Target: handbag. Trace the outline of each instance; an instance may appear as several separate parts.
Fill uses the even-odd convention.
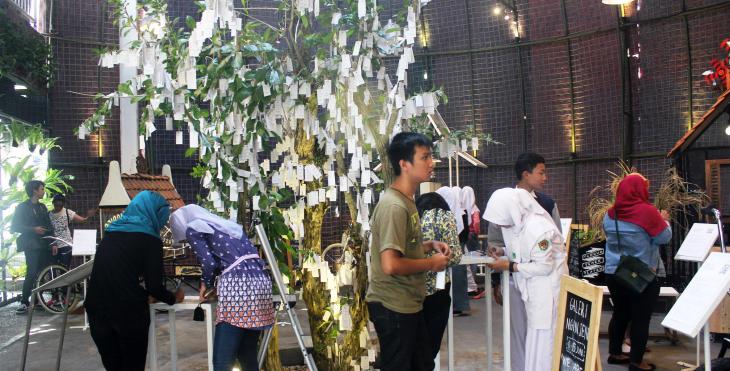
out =
[[[633,293],[638,294],[643,293],[647,286],[655,279],[656,275],[644,262],[634,256],[626,255],[621,255],[620,260],[615,272],[614,276],[617,282]],[[615,216],[617,242],[620,252],[621,250],[620,236],[618,229],[618,214],[616,211]]]

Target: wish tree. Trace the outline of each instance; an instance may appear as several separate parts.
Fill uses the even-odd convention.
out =
[[[98,131],[121,99],[139,105],[140,149],[164,121],[165,130],[177,130],[177,143],[182,144],[183,127],[188,129],[189,143],[188,155],[198,157],[192,172],[209,192],[200,202],[215,212],[237,219],[243,224],[247,209],[265,226],[275,251],[282,258],[296,240],[303,259],[299,272],[288,272],[291,281],[302,280],[302,296],[307,306],[317,366],[322,369],[365,368],[376,358],[367,330],[367,310],[364,303],[367,275],[365,248],[375,193],[391,181],[386,149],[389,139],[413,118],[436,111],[440,92],[425,92],[409,97],[406,93],[407,69],[415,60],[413,51],[421,8],[427,1],[403,2],[403,8],[390,19],[381,18],[376,0],[337,1],[307,0],[270,2],[271,7],[254,6],[246,1],[236,8],[232,0],[209,0],[198,2],[199,15],[185,18],[184,25],[168,18],[165,0],[138,0],[135,9],[129,12],[122,0],[113,3],[121,32],[137,34],[126,49],[105,51],[99,63],[108,68],[118,64],[136,67],[137,76],[120,84],[116,92],[97,95],[98,110],[78,128],[79,136]],[[334,268],[322,256],[322,226],[329,207],[335,207],[335,217],[349,218],[349,227],[343,233],[343,259]],[[343,197],[348,209],[339,216],[338,197]],[[386,70],[386,60],[398,62],[394,72]],[[380,163],[382,171],[372,171]]]

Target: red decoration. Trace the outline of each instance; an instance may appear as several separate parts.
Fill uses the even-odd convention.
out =
[[[730,79],[727,78],[730,73],[729,67],[730,61],[730,38],[726,38],[720,43],[720,48],[725,50],[728,54],[724,59],[720,60],[713,58],[711,62],[712,68],[713,69],[704,74],[705,81],[712,86],[716,85],[717,81],[721,81],[727,85],[728,89],[730,89]]]

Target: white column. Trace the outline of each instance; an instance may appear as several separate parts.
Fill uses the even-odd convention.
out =
[[[136,157],[139,149],[138,136],[138,105],[131,103],[130,98],[122,98],[120,101],[120,142],[121,156],[120,163],[122,173],[132,174],[137,172],[136,167]],[[120,27],[120,50],[128,50],[131,42],[137,39],[138,35],[134,27],[127,30]],[[137,75],[137,65],[130,65],[123,62],[119,66],[120,76],[119,81],[122,83],[132,79]],[[136,17],[136,12],[137,0],[123,0],[124,6],[128,14]]]

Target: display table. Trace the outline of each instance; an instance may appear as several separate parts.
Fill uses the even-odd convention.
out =
[[[493,366],[492,363],[492,351],[493,347],[492,340],[492,303],[491,282],[490,278],[491,270],[485,264],[494,262],[494,258],[487,256],[482,256],[470,255],[464,254],[460,260],[459,265],[485,265],[485,283],[486,319],[487,358],[487,369],[491,370]],[[449,317],[447,325],[448,368],[449,371],[454,370],[454,336],[453,313],[453,299],[449,311]],[[453,286],[450,287],[450,296],[453,298]],[[436,366],[437,371],[441,368],[438,362]]]
[[[155,318],[158,310],[166,310],[169,317],[170,357],[171,370],[177,370],[177,356],[176,333],[175,318],[176,320],[176,311],[185,310],[193,310],[199,305],[205,312],[206,334],[208,361],[208,369],[213,370],[213,335],[214,313],[215,303],[207,303],[199,304],[199,297],[197,296],[185,296],[183,302],[175,304],[171,306],[164,303],[159,303],[150,304],[150,321],[148,347],[148,366],[150,370],[157,371],[156,323]]]

